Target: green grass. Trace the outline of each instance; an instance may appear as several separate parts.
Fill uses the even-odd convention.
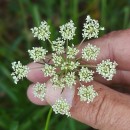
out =
[[[85,18],[88,13],[94,18],[98,19],[102,26],[106,27],[105,34],[113,30],[125,29],[130,27],[130,0],[124,0],[120,1],[112,0],[73,0],[69,1],[61,0],[37,0],[19,0],[11,0],[9,1],[5,0],[1,0],[0,3],[0,76],[0,130],[44,130],[46,120],[49,109],[49,107],[37,106],[28,101],[26,94],[27,87],[30,83],[25,80],[18,85],[14,85],[14,84],[10,75],[11,71],[11,62],[20,60],[22,63],[27,64],[29,61],[27,50],[34,46],[43,46],[49,49],[48,45],[38,41],[32,37],[30,30],[31,27],[39,25],[41,20],[45,20],[49,22],[51,26],[51,31],[53,35],[51,35],[51,40],[58,36],[58,26],[66,22],[70,19],[73,19],[78,28],[77,32],[78,36],[77,35],[73,43],[76,44],[81,40],[81,28]],[[90,130],[90,127],[72,119],[57,115],[52,114],[49,129],[58,130]]]

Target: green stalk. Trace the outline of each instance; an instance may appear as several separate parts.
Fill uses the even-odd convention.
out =
[[[43,130],[48,130],[50,119],[52,113],[52,109],[51,107],[48,113],[46,122],[45,127],[45,129]]]

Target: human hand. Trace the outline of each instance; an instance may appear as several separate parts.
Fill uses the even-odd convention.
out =
[[[80,101],[78,96],[77,95],[77,89],[72,89],[68,93],[68,89],[65,89],[65,90],[62,94],[69,102],[72,106],[70,111],[73,118],[93,127],[97,129],[104,130],[129,130],[130,128],[130,97],[128,94],[124,94],[124,89],[128,89],[127,90],[128,93],[130,89],[130,59],[129,61],[130,53],[130,30],[125,30],[123,31],[116,31],[94,40],[88,41],[92,44],[94,44],[101,49],[101,52],[96,62],[98,63],[102,61],[100,60],[107,59],[111,59],[111,61],[115,61],[118,63],[117,72],[112,81],[108,81],[104,80],[101,76],[96,75],[94,80],[92,84],[93,84],[94,88],[98,93],[99,95],[95,98],[93,102],[88,104],[86,102],[82,102]],[[46,105],[48,104],[53,105],[56,99],[60,96],[61,92],[59,89],[59,91],[55,91],[52,87],[52,85],[48,78],[44,77],[42,71],[41,73],[40,69],[34,69],[36,70],[31,70],[28,75],[28,79],[33,82],[33,84],[29,86],[27,93],[29,100],[38,105]],[[39,99],[34,97],[32,91],[32,86],[37,82],[42,82],[40,83],[46,82],[47,87],[47,91],[46,96],[44,102]],[[28,65],[30,68],[42,66],[42,65],[36,63],[32,63]],[[119,89],[117,86],[117,89],[121,91],[122,89],[122,93],[117,91],[113,90],[115,85],[119,85]],[[83,48],[85,44],[81,46],[81,50]],[[79,86],[77,84],[76,88]]]

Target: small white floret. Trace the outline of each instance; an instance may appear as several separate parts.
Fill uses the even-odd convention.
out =
[[[82,86],[78,88],[78,94],[76,94],[80,96],[80,101],[86,101],[88,103],[93,102],[93,100],[94,100],[97,95],[98,97],[98,93],[94,90],[93,85],[90,85],[86,87],[87,86],[81,85]]]
[[[93,45],[89,43],[88,44],[85,48],[82,49],[82,58],[88,61],[91,60],[96,60],[98,55],[99,55],[100,51],[100,48],[96,47],[96,45]]]
[[[56,114],[67,115],[68,117],[71,116],[71,115],[69,111],[70,111],[70,105],[68,104],[66,99],[61,98],[57,100],[56,100],[55,104],[52,106],[53,110],[55,113]]]
[[[33,62],[37,62],[43,59],[45,59],[46,53],[49,52],[45,49],[42,48],[44,47],[33,47],[33,49],[32,50],[28,50],[28,52],[30,56],[30,58],[31,58],[35,61]]]
[[[46,76],[46,77],[55,75],[56,71],[55,72],[56,68],[51,65],[45,64],[42,70],[44,72],[44,76]]]
[[[41,84],[42,83],[36,83],[33,87],[33,91],[34,97],[36,97],[40,99],[42,102],[45,98],[46,92],[46,87],[45,83]]]
[[[55,66],[60,66],[62,64],[63,60],[62,56],[60,56],[56,54],[53,53],[52,56],[52,60]]]
[[[19,80],[24,78],[25,76],[26,78],[29,71],[29,69],[26,65],[22,65],[20,61],[17,62],[13,62],[12,65],[12,70],[13,68],[14,72],[12,72],[11,76],[13,77],[15,85],[16,83],[17,85],[17,83]]]
[[[99,64],[97,65],[96,72],[97,72],[103,76],[101,77],[103,77],[107,80],[112,80],[112,79],[114,75],[115,73],[116,75],[116,66],[118,65],[115,61],[113,62],[110,61],[110,59],[106,59],[108,60],[104,60]]]
[[[88,15],[86,19],[86,23],[85,21],[83,28],[84,27],[82,31],[84,32],[82,34],[83,38],[91,39],[89,38],[98,38],[99,32],[100,30],[104,30],[104,27],[100,27],[98,20],[93,19]]]
[[[65,88],[65,82],[64,78],[59,76],[59,75],[56,74],[50,79],[53,85],[52,84],[53,88],[57,89],[55,88],[61,88],[61,89]]]
[[[60,27],[60,31],[58,32],[60,32],[63,39],[66,40],[72,40],[75,35],[76,26],[75,28],[74,24],[72,20],[69,20],[71,21],[61,26]]]
[[[56,41],[52,41],[52,50],[57,54],[63,54],[65,52],[64,49],[65,40],[64,42],[61,38],[57,38]]]
[[[41,23],[39,27],[35,27],[31,29],[31,30],[33,34],[35,38],[36,36],[39,40],[43,40],[44,41],[50,38],[50,34],[51,34],[49,29],[50,27],[46,21],[45,21],[41,22]]]
[[[79,77],[80,81],[89,82],[93,80],[93,77],[94,71],[90,70],[86,67],[82,67],[79,72]]]
[[[65,75],[64,79],[67,87],[72,88],[76,83],[76,79],[75,72],[69,72]]]
[[[71,46],[73,47],[68,46],[67,51],[67,58],[72,59],[76,58],[77,53],[78,55],[79,50],[74,47],[74,45]]]
[[[61,66],[61,70],[73,70],[77,68],[80,64],[78,61],[65,61],[67,62],[63,62]]]

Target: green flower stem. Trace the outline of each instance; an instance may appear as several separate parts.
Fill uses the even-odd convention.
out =
[[[66,60],[67,62],[67,57],[68,45],[68,40],[67,38],[66,45]]]
[[[51,46],[51,50],[52,48],[52,42],[49,38],[48,40]]]
[[[96,68],[98,66],[90,65],[80,65],[78,66],[85,67],[92,68]]]
[[[78,49],[80,47],[86,38],[84,38],[80,43],[78,46]]]
[[[52,41],[49,39],[47,39],[51,45],[52,45]]]
[[[52,114],[52,109],[51,107],[48,113],[46,122],[44,130],[48,130],[50,119],[50,118]]]

